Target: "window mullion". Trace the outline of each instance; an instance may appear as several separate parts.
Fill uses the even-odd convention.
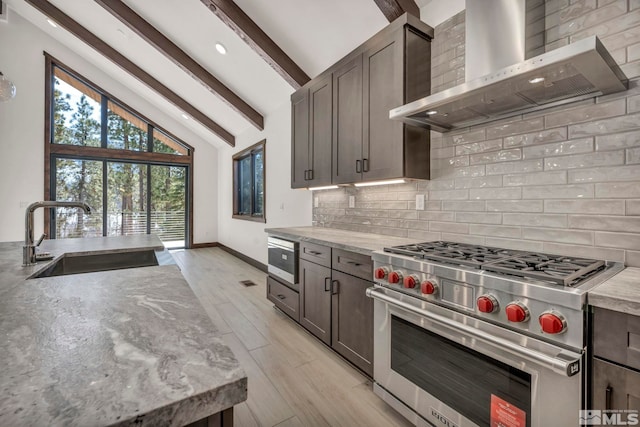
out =
[[[107,217],[108,209],[107,205],[108,201],[108,168],[106,160],[102,162],[103,164],[102,176],[103,186],[102,202],[103,208],[102,216],[103,230],[103,236],[107,236],[107,230],[108,224]]]
[[[108,146],[107,142],[108,136],[108,113],[107,115],[108,107],[108,98],[102,94],[101,99],[101,148],[107,148]]]

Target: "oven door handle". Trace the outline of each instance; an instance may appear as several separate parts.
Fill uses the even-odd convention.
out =
[[[554,356],[537,351],[525,348],[517,344],[512,342],[477,329],[440,315],[421,309],[403,301],[400,301],[374,288],[367,288],[366,295],[370,297],[428,319],[437,324],[443,325],[456,331],[467,335],[476,340],[488,343],[517,356],[518,357],[547,367],[557,373],[569,377],[578,373],[580,369],[580,363],[582,355],[574,352],[570,352],[563,349],[559,349],[558,354]]]

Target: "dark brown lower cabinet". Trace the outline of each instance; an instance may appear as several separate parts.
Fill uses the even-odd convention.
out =
[[[314,335],[330,346],[331,342],[331,269],[302,259],[299,260],[300,302],[300,323]]]
[[[629,369],[594,357],[593,364],[592,409],[609,410],[633,410],[640,411],[640,373],[634,370]]]
[[[267,276],[267,298],[274,303],[274,305],[298,322],[300,321],[299,308],[299,293],[270,276]]]
[[[365,295],[366,289],[372,285],[369,281],[334,270],[332,270],[332,304],[331,308],[332,320],[331,346],[336,351],[370,376],[373,374],[373,300]]]

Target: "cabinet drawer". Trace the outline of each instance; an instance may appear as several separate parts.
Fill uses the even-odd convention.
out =
[[[308,260],[317,264],[325,266],[331,268],[331,248],[326,246],[319,245],[307,242],[300,242],[300,258]]]
[[[373,280],[373,265],[371,257],[366,255],[360,254],[339,249],[333,249],[332,254],[332,269],[355,276],[369,281]]]
[[[267,277],[267,298],[271,301],[281,310],[298,322],[299,322],[299,294],[295,291],[277,281],[271,277]]]
[[[594,358],[593,363],[592,409],[604,410],[640,410],[640,373],[605,361]]]
[[[594,313],[594,355],[606,359],[640,370],[640,317],[595,307]]]

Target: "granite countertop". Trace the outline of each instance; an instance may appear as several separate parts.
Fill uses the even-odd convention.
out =
[[[628,267],[588,293],[588,303],[593,306],[630,314],[640,316],[640,268]]]
[[[363,254],[370,255],[374,251],[381,250],[385,247],[416,243],[416,239],[403,238],[391,236],[349,231],[322,227],[306,226],[308,227],[272,228],[265,229],[265,232],[274,236],[319,244]]]
[[[175,264],[35,279],[26,278],[46,268],[52,261],[22,268],[22,243],[0,243],[0,331],[4,340],[0,349],[1,370],[0,425],[67,426],[102,425],[132,425],[143,426],[188,424],[231,407],[247,398],[247,378],[236,358],[225,344]],[[157,236],[129,236],[45,241],[41,247],[57,257],[64,255],[124,252],[163,248]]]

